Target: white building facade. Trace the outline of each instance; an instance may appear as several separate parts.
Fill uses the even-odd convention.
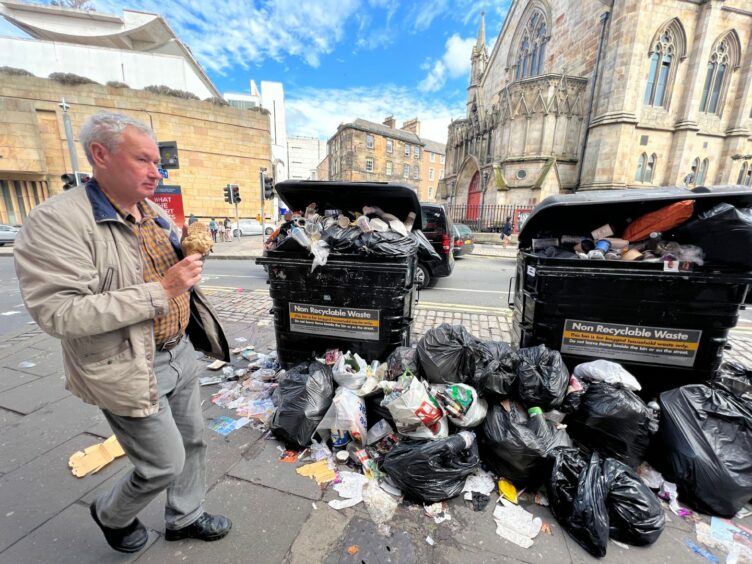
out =
[[[288,167],[290,179],[313,180],[317,180],[316,175],[316,169],[326,155],[327,146],[327,142],[313,137],[292,136],[288,138]]]

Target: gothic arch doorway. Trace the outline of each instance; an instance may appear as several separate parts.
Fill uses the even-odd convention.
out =
[[[471,180],[468,188],[467,205],[467,212],[466,217],[470,220],[477,220],[480,214],[481,200],[482,195],[480,181],[480,175],[478,171],[476,171]]]

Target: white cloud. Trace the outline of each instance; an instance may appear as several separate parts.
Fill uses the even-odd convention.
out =
[[[436,101],[428,99],[413,90],[393,85],[387,85],[380,89],[358,87],[347,89],[318,89],[308,88],[286,93],[286,111],[288,135],[298,135],[311,136],[327,139],[334,135],[339,124],[351,122],[358,117],[381,124],[386,116],[393,115],[398,123],[417,117],[421,123],[421,136],[440,142],[446,142],[448,126],[452,118],[463,117],[465,110],[463,102],[449,107],[443,100]]]
[[[130,0],[126,6],[130,9],[162,14],[184,43],[190,46],[193,53],[206,68],[220,73],[235,65],[246,67],[270,58],[280,62],[289,56],[299,57],[312,67],[318,67],[323,56],[332,52],[345,35],[345,24],[358,12],[360,0],[318,0],[314,2],[302,2],[298,0],[266,0],[260,3],[242,2],[227,2],[223,0],[203,0],[199,2],[179,0],[166,4],[155,0]],[[95,0],[98,11],[120,14],[123,5],[119,0]]]
[[[445,42],[445,52],[439,60],[434,61],[427,75],[419,84],[419,89],[424,92],[434,92],[440,90],[448,79],[452,79],[467,75],[471,67],[471,55],[476,39],[471,37],[461,38],[458,34],[454,34]]]

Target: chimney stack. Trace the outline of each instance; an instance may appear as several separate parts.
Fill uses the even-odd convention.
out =
[[[387,116],[382,124],[386,126],[393,129],[396,127],[396,121],[393,116]]]

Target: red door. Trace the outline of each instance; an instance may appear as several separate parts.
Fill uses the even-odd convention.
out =
[[[479,172],[476,172],[473,177],[470,183],[469,188],[467,202],[467,209],[466,218],[469,220],[477,220],[480,214],[481,190]]]

